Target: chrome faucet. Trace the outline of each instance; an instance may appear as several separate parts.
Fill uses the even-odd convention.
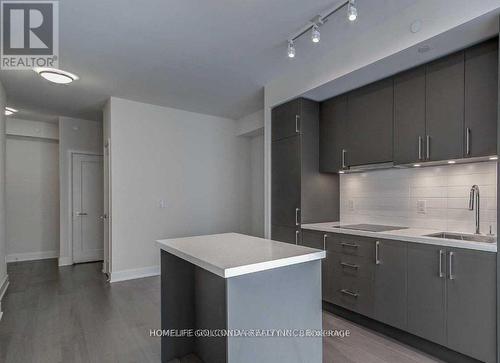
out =
[[[469,204],[469,210],[474,210],[475,207],[475,228],[476,228],[475,232],[476,234],[480,234],[480,197],[479,188],[476,184],[471,187],[470,193]]]

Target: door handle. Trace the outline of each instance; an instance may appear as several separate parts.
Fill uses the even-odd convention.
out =
[[[323,239],[323,250],[326,250],[326,241],[328,237],[328,235],[326,234],[324,234]]]
[[[466,128],[466,155],[469,156],[470,156],[471,147],[470,143],[471,139],[471,130],[470,128]]]
[[[342,163],[342,169],[345,169],[347,167],[346,164],[346,151],[347,153],[346,149],[342,149],[341,157]]]
[[[88,214],[84,212],[78,212],[77,211],[76,216],[87,216]]]
[[[299,237],[300,231],[298,230],[296,230],[295,237],[295,244],[299,245],[298,244]]]
[[[351,296],[355,298],[358,298],[359,294],[357,293],[352,292],[346,289],[341,289],[343,290],[340,290],[343,294]]]
[[[358,269],[359,267],[359,265],[355,264],[353,264],[345,262],[340,262],[341,266],[350,268],[354,269]]]
[[[379,248],[380,242],[378,241],[376,241],[375,246],[375,263],[376,265],[380,264],[379,255]]]
[[[455,279],[455,275],[453,273],[453,260],[454,252],[449,252],[449,278],[450,280],[454,280]]]
[[[300,215],[300,208],[296,208],[295,213],[295,220],[296,226],[300,226],[299,213]]]
[[[301,116],[297,115],[295,117],[295,129],[296,133],[299,133],[300,131],[300,124],[299,126],[300,117]]]
[[[426,159],[429,160],[430,158],[430,143],[431,139],[430,135],[427,135],[426,140]]]
[[[420,162],[423,158],[422,147],[423,139],[420,135],[418,138],[418,159]]]
[[[444,250],[440,250],[439,253],[439,277],[442,278],[444,277],[443,267],[442,258],[443,260]]]

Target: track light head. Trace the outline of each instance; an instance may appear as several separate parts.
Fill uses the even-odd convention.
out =
[[[320,33],[318,25],[314,24],[311,30],[311,39],[313,43],[318,43],[320,40]]]
[[[356,6],[355,5],[355,0],[349,0],[347,11],[348,20],[352,22],[356,20],[358,15]]]
[[[294,58],[296,52],[293,40],[289,40],[288,43],[288,57],[290,58]]]

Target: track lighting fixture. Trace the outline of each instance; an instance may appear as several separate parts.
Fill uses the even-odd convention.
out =
[[[295,56],[296,51],[295,50],[294,42],[293,40],[289,40],[288,43],[288,57],[290,58],[294,58]]]
[[[296,51],[294,42],[299,38],[310,31],[311,41],[314,43],[319,43],[321,36],[319,28],[321,26],[328,20],[328,18],[337,12],[342,8],[347,7],[347,16],[349,21],[354,21],[357,19],[358,13],[355,3],[355,0],[345,0],[327,13],[322,15],[318,15],[315,17],[304,27],[296,34],[289,38],[288,42],[287,53],[289,58],[295,58]]]
[[[348,20],[351,21],[351,22],[356,20],[358,15],[356,6],[355,5],[355,0],[349,0],[348,5],[347,14],[348,16]]]
[[[313,43],[318,43],[320,40],[320,33],[318,25],[315,24],[312,28],[311,31],[311,39]]]

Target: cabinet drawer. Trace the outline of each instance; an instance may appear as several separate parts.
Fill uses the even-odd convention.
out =
[[[357,278],[363,278],[371,280],[375,279],[374,278],[374,272],[375,266],[374,262],[364,257],[357,256],[338,252],[334,251],[331,251],[328,256],[329,260],[332,264],[332,270],[335,278],[345,276]]]
[[[345,255],[358,256],[373,260],[375,257],[375,240],[371,238],[365,237],[347,235],[339,234],[331,234],[327,240],[327,248]]]
[[[373,283],[370,279],[360,278],[349,276],[342,276],[333,279],[333,288],[334,292],[333,297],[333,303],[350,310],[364,315],[369,317],[373,317]]]

